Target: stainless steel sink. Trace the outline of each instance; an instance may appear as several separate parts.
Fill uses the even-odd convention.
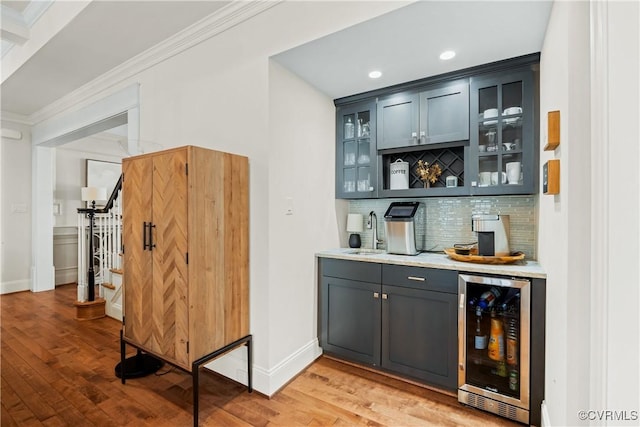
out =
[[[351,251],[347,252],[350,254],[363,255],[374,255],[386,253],[387,252],[383,249],[367,249],[362,248],[358,249],[355,249]]]

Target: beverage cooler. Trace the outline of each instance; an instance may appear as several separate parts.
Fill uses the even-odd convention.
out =
[[[488,411],[529,425],[531,404],[530,395],[530,319],[531,282],[525,279],[508,279],[460,274],[459,279],[459,329],[458,400],[467,405]]]

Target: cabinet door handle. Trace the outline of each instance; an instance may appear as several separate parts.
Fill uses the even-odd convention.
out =
[[[419,143],[421,144],[426,142],[426,133],[425,131],[421,131],[420,134]]]
[[[383,293],[382,295],[382,299],[387,300],[388,298],[388,294]]]
[[[407,279],[410,280],[424,282],[426,279],[423,277],[412,276],[408,276]]]
[[[373,293],[374,298],[378,299],[379,298],[379,294],[378,292],[374,292],[374,295]]]
[[[465,295],[466,294],[462,293],[460,295],[459,307],[460,309],[464,309],[465,305],[464,303],[465,299]]]
[[[153,242],[153,238],[152,233],[153,235],[152,229],[156,229],[156,225],[154,225],[150,222],[148,223],[149,229],[149,250],[152,251],[156,246]]]
[[[417,132],[412,132],[411,136],[413,140],[413,142],[417,144],[418,142],[418,137]]]
[[[148,248],[147,239],[147,222],[143,222],[143,251],[147,249]]]

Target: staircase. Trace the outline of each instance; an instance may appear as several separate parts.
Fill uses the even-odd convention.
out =
[[[78,209],[78,284],[77,297],[79,302],[85,302],[88,298],[87,272],[89,263],[88,254],[89,238],[93,238],[93,251],[92,258],[95,274],[95,283],[98,288],[96,295],[101,298],[105,299],[105,314],[118,320],[122,320],[122,258],[121,254],[122,242],[122,212],[121,193],[123,176],[121,176],[104,208],[95,209],[93,236],[89,237],[89,220],[87,216],[89,209]]]
[[[106,301],[105,308],[105,312],[107,316],[120,320],[122,320],[122,293],[123,273],[122,269],[110,268],[111,283],[106,282],[101,284],[103,297]]]

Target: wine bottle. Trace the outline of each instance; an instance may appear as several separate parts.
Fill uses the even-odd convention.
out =
[[[484,310],[493,307],[496,301],[502,294],[499,288],[493,287],[487,291],[482,294],[478,303],[478,307]]]
[[[475,349],[482,350],[487,349],[487,338],[486,334],[482,334],[481,325],[481,311],[478,307],[476,310],[476,329],[474,343]]]
[[[518,320],[515,318],[509,318],[508,323],[506,344],[507,350],[506,360],[509,365],[518,365]]]

